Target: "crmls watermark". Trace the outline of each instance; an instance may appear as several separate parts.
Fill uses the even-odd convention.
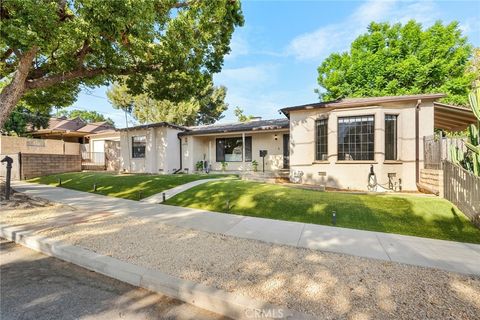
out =
[[[267,318],[272,319],[279,319],[284,317],[284,313],[283,309],[249,309],[245,311],[245,315],[247,318],[256,319],[263,319]]]

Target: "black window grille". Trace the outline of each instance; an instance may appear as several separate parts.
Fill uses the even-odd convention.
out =
[[[315,125],[316,123],[316,142],[315,140],[316,146],[316,155],[315,160],[321,161],[324,160],[328,160],[328,119],[319,119],[321,120],[316,120]]]
[[[144,158],[145,156],[146,142],[146,136],[135,136],[133,137],[132,138],[132,158]]]
[[[398,115],[385,115],[385,160],[397,160],[397,121]]]
[[[367,115],[369,116],[364,116],[342,117],[338,118],[338,160],[350,160],[354,161],[363,160],[374,160],[374,115]]]

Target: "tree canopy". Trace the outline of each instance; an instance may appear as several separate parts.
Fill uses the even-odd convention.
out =
[[[60,110],[57,112],[57,116],[65,116],[68,118],[80,118],[86,122],[88,123],[101,122],[106,122],[114,126],[114,122],[111,118],[107,117],[106,117],[102,114],[96,111],[90,110],[85,110],[76,109],[72,110]]]
[[[214,87],[212,83],[209,84],[195,96],[183,101],[176,102],[164,99],[159,101],[146,92],[138,95],[131,94],[125,84],[116,83],[107,91],[107,96],[114,107],[128,112],[137,120],[141,123],[158,122],[164,121],[187,126],[206,124],[211,124],[223,117],[222,113],[229,107],[225,101],[226,91],[226,87]],[[149,85],[149,81],[144,85]]]
[[[0,78],[7,82],[0,91],[0,127],[4,124],[8,115],[21,100],[31,105],[68,106],[76,99],[80,86],[90,87],[110,83],[122,75],[130,75],[126,84],[133,94],[140,94],[148,91],[153,98],[160,100],[166,99],[173,102],[185,101],[205,89],[210,82],[213,74],[221,70],[224,55],[230,51],[229,45],[234,28],[244,23],[239,0],[213,0],[209,1],[195,0],[117,0],[113,1],[91,0],[2,0],[0,6]],[[142,84],[146,75],[154,79],[146,89]]]
[[[253,118],[255,116],[251,115],[245,115],[244,110],[237,106],[234,110],[234,114],[239,122],[246,122]]]
[[[370,23],[366,33],[354,40],[348,52],[330,54],[318,68],[318,83],[321,87],[317,91],[321,100],[326,101],[346,97],[358,97],[429,93],[444,93],[448,95],[445,101],[453,104],[466,105],[468,92],[475,77],[474,72],[468,67],[472,52],[472,48],[462,34],[456,21],[444,26],[440,21],[423,31],[421,24],[411,20],[407,24]]]
[[[16,107],[11,113],[4,124],[3,129],[4,133],[11,135],[23,136],[29,131],[35,129],[39,129],[48,127],[50,116],[49,110],[44,110],[36,108],[33,111],[32,108],[25,104],[21,104]]]

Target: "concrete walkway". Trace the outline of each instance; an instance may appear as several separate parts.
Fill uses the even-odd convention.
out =
[[[165,193],[165,200],[167,200],[173,197],[178,194],[196,186],[209,182],[214,181],[224,180],[227,178],[218,178],[214,179],[203,179],[194,181],[184,184],[178,186],[164,191],[143,199],[139,201],[152,204],[161,203],[163,202],[163,193]]]
[[[29,195],[44,198],[48,200],[88,210],[93,214],[102,211],[107,211],[114,214],[129,215],[158,221],[174,226],[224,234],[232,236],[257,240],[278,244],[347,254],[440,269],[444,270],[468,274],[480,275],[480,245],[376,232],[267,219],[212,212],[201,210],[141,202],[104,196],[83,192],[43,185],[20,182],[16,182],[12,185],[18,191],[24,192]]]

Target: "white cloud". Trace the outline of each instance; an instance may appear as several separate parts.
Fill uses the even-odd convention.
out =
[[[433,23],[440,15],[438,10],[433,1],[408,1],[370,0],[359,6],[350,16],[338,23],[324,26],[312,32],[300,35],[293,39],[288,46],[287,51],[290,54],[301,60],[311,59],[320,60],[324,58],[329,54],[336,51],[343,51],[347,49],[352,41],[360,34],[365,32],[369,23],[373,21],[394,23],[399,22],[404,23],[413,19],[427,26]]]
[[[271,65],[258,65],[254,66],[249,66],[237,68],[227,68],[222,70],[219,74],[215,75],[215,82],[218,84],[222,84],[228,87],[240,85],[245,86],[251,86],[255,87],[263,83],[273,80],[276,70],[275,66]]]
[[[459,27],[462,31],[463,35],[467,36],[471,42],[476,43],[480,42],[480,20],[475,18],[469,18],[459,25]]]
[[[229,54],[225,56],[226,61],[227,60],[232,60],[240,56],[246,55],[249,54],[250,49],[247,41],[243,34],[236,32],[235,32],[230,43],[230,46],[231,50]]]

